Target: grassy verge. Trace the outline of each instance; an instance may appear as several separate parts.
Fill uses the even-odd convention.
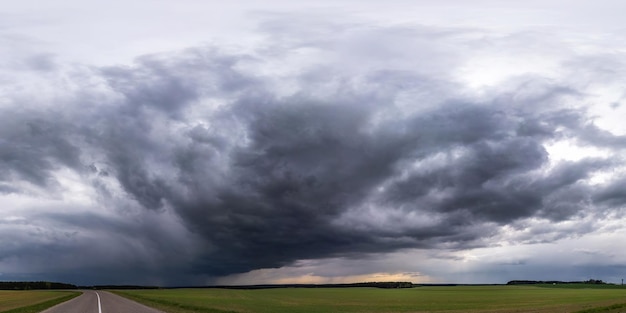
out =
[[[33,302],[21,302],[24,306],[17,307],[10,309],[4,309],[0,308],[0,312],[5,313],[35,313],[39,312],[63,302],[67,301],[80,295],[80,292],[46,292],[49,293],[55,293],[56,297],[33,304]],[[35,299],[39,299],[38,291],[23,291],[19,296],[19,301],[38,301]],[[30,293],[34,296],[28,298],[28,294],[25,298],[23,293]],[[6,292],[3,296],[7,296]],[[15,303],[14,301],[9,303]]]
[[[163,299],[156,297],[141,296],[132,292],[122,291],[110,291],[119,295],[159,310],[169,313],[237,313],[234,311],[227,311],[211,308],[204,307]]]
[[[606,306],[594,308],[578,311],[575,313],[612,313],[625,312],[626,310],[624,310],[626,307],[626,303],[619,303],[621,304],[617,304]]]

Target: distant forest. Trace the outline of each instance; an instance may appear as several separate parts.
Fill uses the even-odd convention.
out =
[[[540,284],[607,284],[601,280],[589,279],[591,280],[583,281],[545,281],[523,280],[513,280],[508,282],[507,285],[519,285]]]
[[[70,284],[54,282],[39,281],[35,282],[6,282],[0,281],[0,290],[25,290],[42,289],[46,290],[47,289],[77,289],[77,286]]]
[[[387,289],[406,288],[413,288],[414,284],[410,282],[363,282],[359,283],[331,284],[287,284],[255,285],[233,286],[211,286],[210,288],[238,289],[258,289],[281,288],[342,288],[365,287],[370,287]]]

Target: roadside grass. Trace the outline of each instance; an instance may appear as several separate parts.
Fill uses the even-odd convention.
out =
[[[238,311],[227,311],[209,307],[198,305],[190,304],[185,301],[170,300],[165,298],[141,295],[133,291],[121,291],[111,290],[111,292],[159,310],[169,313],[235,313]]]
[[[626,312],[626,303],[618,303],[620,304],[616,304],[607,306],[588,309],[575,312],[576,313],[619,313]]]
[[[28,291],[0,291],[0,312],[5,313],[37,313],[55,305],[69,300],[80,295],[80,292],[72,291],[46,291],[30,290]]]
[[[121,290],[113,291],[118,294],[169,313],[209,313],[242,312],[277,313],[286,312],[318,313],[327,312],[444,312],[573,312],[617,305],[626,302],[626,289],[576,288],[546,288],[534,286],[427,286],[405,289],[349,288],[287,288],[244,290],[208,288],[204,289]],[[588,313],[614,311],[584,311]]]

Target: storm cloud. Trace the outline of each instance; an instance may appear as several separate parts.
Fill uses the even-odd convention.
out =
[[[20,81],[4,89],[0,117],[0,196],[8,213],[0,219],[0,271],[18,278],[47,277],[81,283],[203,283],[212,278],[263,269],[293,266],[304,260],[339,258],[357,259],[415,249],[457,251],[490,247],[503,240],[514,243],[549,242],[593,232],[604,219],[622,218],[626,195],[623,189],[625,137],[595,125],[596,114],[584,107],[590,91],[573,77],[550,78],[527,72],[502,82],[498,88],[479,94],[469,92],[455,74],[467,65],[463,52],[486,40],[503,45],[529,39],[523,32],[503,39],[488,31],[419,26],[415,28],[381,27],[373,29],[312,19],[293,29],[285,18],[260,24],[266,45],[256,50],[237,52],[211,45],[137,57],[133,64],[104,66],[60,65],[45,53],[29,57],[32,73],[51,72],[35,79],[49,88],[37,95],[34,87],[20,88]],[[557,158],[553,148],[562,142],[595,152],[575,158]],[[603,71],[604,62],[620,62],[600,55],[585,55],[584,60],[598,59],[597,71]],[[560,65],[565,73],[583,57],[573,55]],[[311,32],[306,23],[327,23]],[[560,229],[564,221],[580,227]],[[504,260],[506,266],[523,262]]]

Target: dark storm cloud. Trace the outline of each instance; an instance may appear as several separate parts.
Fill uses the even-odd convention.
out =
[[[624,184],[626,183],[626,179],[621,178],[613,181],[607,184],[605,188],[601,189],[594,193],[593,198],[594,202],[599,204],[606,205],[610,207],[623,207],[626,202],[626,190],[624,190]]]
[[[47,114],[25,110],[10,111],[10,109],[3,109],[0,119],[0,131],[2,135],[0,142],[0,181],[10,183],[14,178],[23,179],[36,185],[45,186],[55,182],[50,172],[61,166],[68,166],[74,168],[79,166],[79,150],[72,142],[72,125],[66,124],[62,117],[54,113]]]
[[[163,111],[169,113],[171,117],[175,117],[192,102],[202,96],[210,98],[225,93],[234,92],[244,89],[254,81],[253,77],[242,75],[232,67],[249,57],[242,55],[235,55],[231,56],[218,53],[215,49],[210,47],[203,49],[188,49],[184,53],[188,58],[180,59],[166,55],[154,55],[141,57],[136,60],[136,65],[132,67],[106,67],[101,71],[113,90],[123,95],[128,110],[138,110],[145,107]]]
[[[99,103],[97,91],[84,102],[72,99],[45,114],[28,111],[4,111],[0,118],[0,192],[24,192],[10,182],[26,181],[45,189],[55,187],[55,171],[67,166],[98,190],[98,205],[121,215],[109,220],[99,215],[49,214],[32,217],[38,223],[80,231],[113,232],[118,243],[102,243],[117,247],[115,257],[142,246],[146,256],[157,256],[150,276],[172,261],[171,248],[178,245],[150,223],[133,220],[133,214],[173,214],[197,239],[188,260],[170,265],[178,270],[215,276],[286,265],[298,260],[359,255],[409,248],[464,248],[486,245],[501,227],[535,216],[557,222],[624,206],[626,198],[619,187],[622,180],[593,187],[587,182],[593,173],[621,166],[624,160],[612,158],[590,158],[552,164],[545,143],[567,139],[606,149],[623,149],[624,139],[594,127],[586,111],[562,107],[558,99],[577,96],[568,88],[542,80],[529,88],[528,83],[493,99],[472,100],[456,92],[457,85],[407,70],[360,69],[345,73],[321,66],[288,76],[296,91],[287,96],[274,89],[285,81],[245,68],[250,62],[263,64],[264,58],[225,53],[213,48],[198,48],[175,54],[142,57],[131,67],[98,68],[89,74],[102,81],[107,94]],[[13,255],[34,255],[41,245],[34,248],[15,247]],[[71,241],[60,250],[85,249],[84,240],[72,247]],[[97,258],[98,251],[86,249],[86,258]],[[107,266],[124,267],[111,259]],[[139,258],[133,269],[146,259]],[[429,34],[429,41],[438,36]]]
[[[413,86],[435,84],[426,78],[401,72],[387,71],[365,77],[365,84],[388,87],[383,92],[346,88],[328,97],[312,97],[308,89],[289,97],[278,97],[263,85],[233,68],[243,57],[229,57],[193,52],[184,56],[144,61],[129,69],[107,69],[104,73],[123,97],[118,116],[107,117],[127,122],[112,122],[107,136],[99,137],[113,174],[128,193],[146,209],[157,209],[167,203],[204,242],[201,255],[194,263],[195,271],[217,275],[285,265],[300,259],[389,251],[402,248],[450,246],[468,247],[495,233],[482,228],[490,223],[502,225],[533,216],[559,221],[587,212],[592,203],[590,187],[584,182],[592,172],[615,165],[606,159],[587,159],[563,164],[547,171],[549,159],[543,143],[549,139],[582,138],[588,129],[585,112],[560,109],[528,112],[523,110],[524,102],[506,107],[497,102],[448,101],[413,113],[394,107],[393,98],[403,87],[391,87],[399,80]],[[229,98],[229,103],[203,115],[190,115],[188,111],[203,107],[193,102],[216,96]],[[554,99],[567,92],[557,85],[544,87],[543,94],[533,96],[532,100]],[[437,220],[415,226],[403,220],[412,214],[437,215]],[[385,219],[393,210],[398,225],[375,226],[378,219]],[[379,216],[359,216],[364,207],[376,207]],[[185,124],[184,131],[171,132],[178,120]],[[130,117],[124,114],[127,109],[135,113]],[[431,167],[426,161],[435,158]]]

